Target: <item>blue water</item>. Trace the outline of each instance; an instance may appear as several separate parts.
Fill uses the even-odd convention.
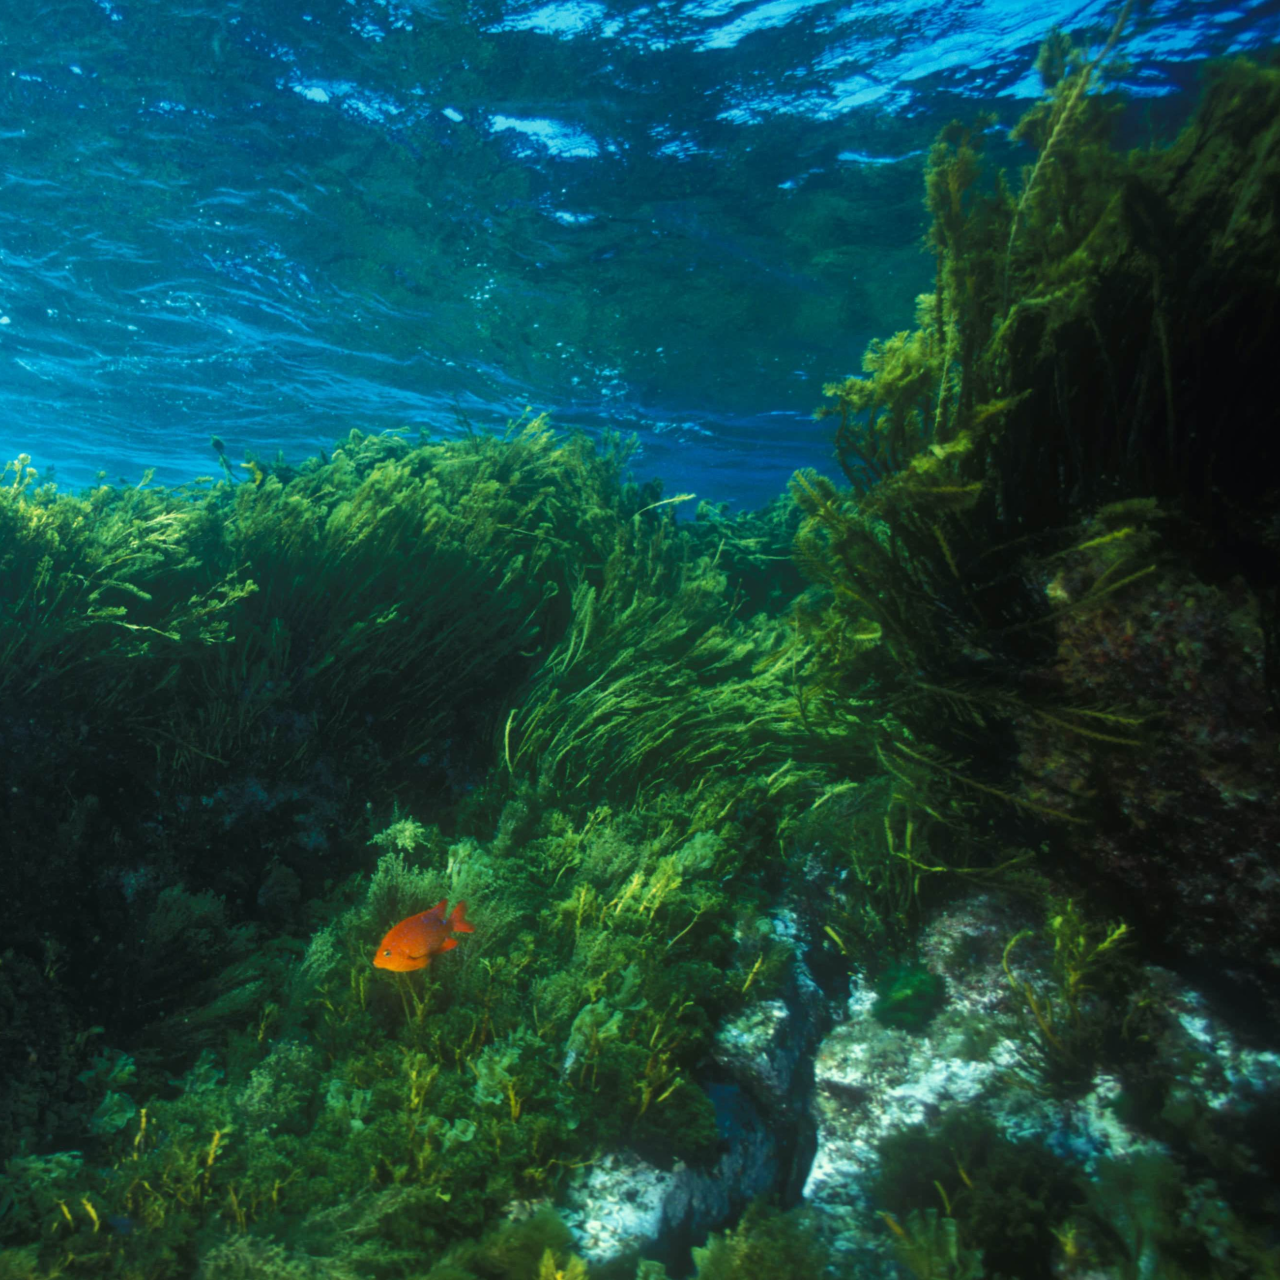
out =
[[[222,437],[231,456],[301,458],[352,429],[423,428],[446,434],[546,408],[560,424],[638,433],[638,472],[707,498],[756,506],[778,492],[795,466],[828,466],[827,427],[811,419],[824,383],[855,371],[867,340],[910,324],[916,295],[930,287],[931,263],[921,252],[923,155],[940,124],[990,108],[1007,125],[1040,90],[1032,65],[1039,40],[1054,22],[1096,47],[1118,12],[1115,4],[1003,0],[711,0],[623,5],[595,0],[7,0],[0,16],[0,454],[27,452],[65,488],[106,476],[180,482],[215,469],[209,436]],[[1168,136],[1192,106],[1204,60],[1280,43],[1280,4],[1162,2],[1137,7],[1126,39],[1129,142]],[[1022,161],[996,128],[990,145],[1005,164]]]

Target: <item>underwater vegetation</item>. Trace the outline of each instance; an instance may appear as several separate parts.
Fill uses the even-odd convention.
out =
[[[1142,1027],[1142,1003],[1132,990],[1140,985],[1137,978],[1123,968],[1123,955],[1130,927],[1122,921],[1107,926],[1084,919],[1074,899],[1060,903],[1050,902],[1045,932],[1053,950],[1047,980],[1040,990],[1012,969],[1010,959],[1018,945],[1035,934],[1033,930],[1022,930],[1007,941],[1002,957],[1002,969],[1034,1025],[1034,1040],[1045,1062],[1047,1080],[1056,1088],[1069,1090],[1092,1079],[1104,1050],[1104,1039],[1118,1031],[1136,1039]]]
[[[1018,187],[983,161],[984,121],[947,128],[932,149],[925,179],[937,286],[918,300],[917,327],[871,345],[861,375],[827,387],[847,489],[813,473],[797,475],[792,492],[804,515],[796,555],[814,585],[795,610],[797,680],[807,722],[831,744],[848,779],[893,776],[893,802],[883,847],[909,869],[914,888],[945,867],[972,878],[1024,866],[1009,856],[1050,837],[1050,863],[1069,876],[1080,867],[1150,939],[1228,963],[1253,1000],[1274,1001],[1277,883],[1250,851],[1272,846],[1276,675],[1264,656],[1276,628],[1275,480],[1265,463],[1274,413],[1265,353],[1276,339],[1276,194],[1280,176],[1274,121],[1280,108],[1280,74],[1239,60],[1212,70],[1197,115],[1170,146],[1120,153],[1108,141],[1118,108],[1101,75],[1055,36],[1040,63],[1046,92],[1014,132],[1034,153]],[[1224,862],[1234,870],[1206,912],[1205,902]]]
[[[248,1023],[242,1013],[223,1016],[224,1051],[205,1050],[179,1079],[116,1053],[101,1056],[83,1081],[90,1118],[78,1152],[16,1157],[3,1177],[4,1241],[40,1238],[40,1275],[70,1268],[106,1274],[190,1275],[198,1258],[204,1275],[232,1275],[276,1257],[280,1275],[314,1266],[356,1274],[362,1260],[403,1268],[480,1232],[513,1201],[537,1202],[605,1150],[624,1144],[659,1162],[712,1160],[719,1142],[712,1107],[693,1073],[718,1014],[740,1002],[752,964],[731,933],[751,912],[718,887],[738,858],[726,831],[672,840],[672,815],[651,831],[639,820],[598,820],[587,833],[554,812],[486,848],[472,839],[453,844],[404,817],[380,834],[375,871],[346,883],[332,898],[331,917]],[[467,895],[475,932],[423,971],[379,972],[369,959],[388,922],[440,894]],[[524,1274],[490,1271],[457,1261],[439,1275]]]
[[[1178,1277],[1274,1276],[1280,1272],[1280,1257],[1261,1232],[1240,1222],[1211,1178],[1196,1182],[1171,1155],[1155,1150],[1103,1162],[1091,1178],[1035,1141],[1010,1142],[982,1117],[961,1107],[930,1128],[921,1125],[899,1132],[881,1146],[882,1166],[876,1190],[899,1257],[910,1273],[925,1278],[963,1277],[1016,1280],[1104,1274],[1125,1278],[1147,1275]]]
[[[872,1009],[873,1016],[884,1025],[912,1031],[923,1027],[945,1002],[945,982],[940,976],[922,964],[908,964],[899,962],[891,965],[881,976],[876,988],[876,1000]]]
[[[855,1275],[868,1257],[920,1277],[1274,1275],[1275,1169],[1264,1153],[1268,1100],[1232,1112],[1207,1057],[1174,1037],[1174,1001],[1141,960],[1184,960],[1247,1000],[1257,1032],[1279,1007],[1275,808],[1276,483],[1266,466],[1277,314],[1280,72],[1239,61],[1216,69],[1195,120],[1168,146],[1120,154],[1104,63],[1122,39],[1127,5],[1101,58],[1087,62],[1055,34],[1039,62],[1046,92],[1015,130],[1032,157],[1019,181],[984,165],[984,121],[944,130],[925,172],[936,282],[910,330],[871,344],[860,376],[828,388],[843,486],[809,471],[764,512],[674,519],[679,499],[627,480],[627,445],[557,434],[543,416],[451,442],[360,434],[297,467],[255,459],[178,490],[142,483],[61,495],[19,457],[0,484],[0,751],[6,882],[0,905],[0,1277],[318,1277],[423,1280],[660,1280],[667,1268],[708,1279]],[[989,1087],[1071,1108],[1107,1073],[1115,1105],[1146,1143],[1084,1162],[1010,1135],[965,1102],[884,1137],[877,1150],[876,1239],[845,1257],[817,1212],[732,1200],[730,1217],[672,1257],[592,1260],[556,1210],[605,1157],[625,1150],[660,1172],[716,1169],[734,1135],[715,1098],[717,1029],[752,1009],[788,1016],[801,986],[829,1024],[847,1001],[851,972],[877,993],[871,1016],[884,1055],[902,1062],[945,1014],[954,983],[916,944],[922,920],[978,885],[1044,924],[957,943],[951,965],[987,965],[1000,988],[955,1040],[968,1081],[995,1039],[981,1018],[1014,1009],[1020,1041]]]
[[[750,1206],[737,1226],[721,1235],[712,1235],[706,1246],[693,1251],[697,1280],[745,1280],[749,1277],[782,1274],[820,1277],[831,1263],[830,1253],[823,1245],[809,1217],[802,1210],[780,1213],[757,1203]]]
[[[928,1223],[929,1235],[954,1230],[954,1274],[1036,1280],[1052,1276],[1054,1231],[1085,1198],[1082,1183],[1075,1171],[1037,1142],[1013,1143],[999,1134],[990,1123],[959,1108],[932,1127],[918,1126],[897,1133],[883,1144],[877,1196],[893,1225],[901,1221],[899,1249],[923,1253],[922,1228]],[[958,1264],[966,1245],[973,1255],[966,1269]],[[947,1275],[935,1266],[934,1271],[922,1270],[917,1274]],[[939,1242],[931,1245],[931,1253],[940,1253]]]
[[[715,537],[724,566],[775,553],[768,526],[706,512],[706,532],[674,533],[665,504],[621,480],[624,451],[556,437],[541,420],[452,446],[359,436],[298,470],[254,464],[246,480],[60,496],[18,462],[3,490],[7,565],[21,609],[7,616],[6,806],[13,851],[0,976],[7,1083],[0,1140],[8,1157],[0,1240],[18,1250],[43,1242],[33,1275],[61,1269],[156,1275],[266,1267],[355,1266],[337,1242],[381,1238],[407,1215],[413,1247],[438,1250],[477,1235],[503,1206],[544,1196],[604,1150],[624,1144],[659,1163],[713,1161],[720,1142],[711,1104],[692,1072],[721,1013],[770,990],[787,949],[763,925],[776,840],[725,783],[710,802],[669,788],[641,810],[596,803],[561,809],[554,793],[506,765],[516,693],[571,627],[570,598],[630,557],[680,583],[705,559],[697,539]],[[467,901],[474,933],[425,972],[379,973],[371,962],[379,937],[441,898]],[[390,803],[396,794],[487,839],[447,838]],[[728,631],[730,600],[704,616]],[[469,1192],[454,1185],[453,1165],[471,1167]],[[370,794],[391,817],[379,830]],[[75,1154],[22,1155],[65,1145]],[[595,1098],[599,1126],[581,1110]]]

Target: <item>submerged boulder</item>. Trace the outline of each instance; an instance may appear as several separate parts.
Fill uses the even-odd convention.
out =
[[[1086,1071],[1072,1079],[1057,1071],[1025,992],[1031,991],[1043,1016],[1056,984],[1050,947],[1007,948],[1029,922],[1023,909],[984,892],[955,903],[934,915],[919,940],[922,959],[947,985],[946,1006],[918,1033],[885,1025],[874,1016],[875,991],[856,975],[843,1019],[821,1042],[814,1065],[817,1150],[803,1193],[837,1251],[866,1276],[895,1276],[897,1261],[928,1245],[945,1219],[959,1224],[957,1239],[969,1250],[987,1250],[989,1264],[1017,1249],[994,1218],[1042,1248],[1034,1275],[1078,1275],[1080,1259],[1093,1257],[1102,1276],[1132,1274],[1121,1265],[1157,1266],[1181,1248],[1191,1256],[1226,1249],[1233,1265],[1246,1266],[1257,1248],[1258,1203],[1249,1186],[1270,1160],[1267,1135],[1280,1103],[1280,1053],[1247,1045],[1205,997],[1164,968],[1134,964],[1120,1048],[1100,1044]],[[1216,1228],[1195,1208],[1196,1197],[1213,1200]],[[1220,1181],[1204,1187],[1190,1175],[1212,1168]]]

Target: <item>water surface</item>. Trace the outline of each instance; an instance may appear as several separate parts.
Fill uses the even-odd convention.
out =
[[[589,0],[228,0],[46,0],[4,7],[0,36],[0,452],[28,451],[66,487],[155,469],[158,480],[180,483],[215,466],[209,436],[225,439],[231,457],[311,454],[352,429],[495,427],[531,406],[567,425],[638,433],[639,472],[710,498],[757,506],[779,490],[795,466],[828,466],[827,427],[811,418],[825,382],[856,371],[867,340],[907,326],[933,267],[920,250],[924,153],[942,123],[989,109],[1008,124],[1040,90],[1032,65],[1039,40],[1055,22],[1096,48],[1116,15],[1114,4],[992,0],[877,3],[866,0],[734,0],[626,5]],[[1191,107],[1206,58],[1272,47],[1280,34],[1280,5],[1167,2],[1137,10],[1126,42],[1129,142],[1168,136]],[[989,144],[1007,164],[1021,161],[997,125]]]

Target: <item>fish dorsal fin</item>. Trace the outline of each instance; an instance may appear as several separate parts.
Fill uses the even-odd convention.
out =
[[[423,915],[435,916],[443,920],[445,916],[447,908],[447,899],[441,901]]]

